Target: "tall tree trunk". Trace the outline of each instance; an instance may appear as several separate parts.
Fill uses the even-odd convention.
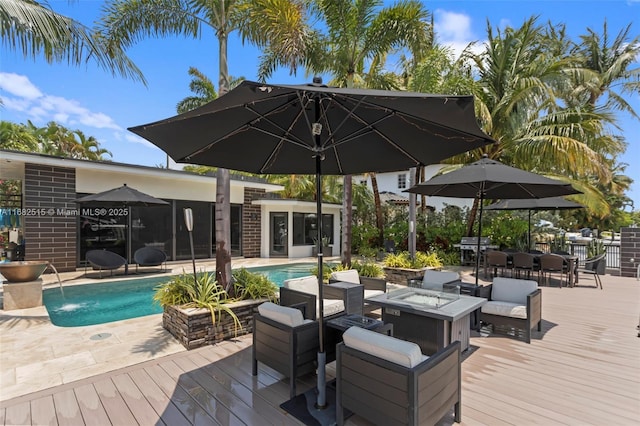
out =
[[[231,262],[230,199],[230,175],[228,169],[218,168],[216,180],[216,203],[215,207],[216,213],[215,229],[216,241],[216,277],[219,285],[224,288],[229,294],[233,296],[233,288],[231,280]],[[222,96],[228,92],[229,88],[228,66],[227,62],[228,32],[224,23],[220,28],[218,35],[219,45],[219,95]],[[225,4],[224,0],[220,2],[220,22],[227,23]]]
[[[376,217],[376,226],[378,230],[378,247],[382,247],[384,244],[384,221],[380,196],[377,180],[377,177],[375,173],[370,173],[371,180],[373,193],[374,197],[375,213]]]
[[[470,211],[469,216],[467,227],[467,236],[475,236],[474,233],[474,224],[478,209],[479,205],[479,200],[478,198],[474,198],[474,203],[473,201],[472,207]]]
[[[349,175],[344,176],[343,189],[343,195],[344,205],[342,211],[342,233],[341,256],[342,264],[346,267],[351,267],[351,247],[352,225],[353,216],[351,208],[346,208],[346,206],[352,206],[352,176]]]

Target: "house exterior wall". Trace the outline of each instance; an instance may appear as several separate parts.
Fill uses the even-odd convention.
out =
[[[621,227],[620,250],[620,275],[626,277],[636,277],[638,269],[638,265],[640,265],[640,228],[634,227]]]
[[[242,241],[243,255],[248,258],[253,257],[260,257],[261,253],[260,247],[261,241],[261,210],[259,205],[252,204],[254,200],[262,199],[266,192],[262,189],[245,188],[244,195],[244,199],[242,217],[243,224],[242,229]]]
[[[409,171],[397,171],[399,172],[377,173],[376,177],[378,184],[378,188],[380,192],[386,191],[409,197],[409,193],[402,192],[410,187],[410,175]],[[446,205],[454,205],[462,208],[466,207],[470,208],[473,201],[472,199],[441,197],[426,197],[426,204],[433,207],[440,212]],[[425,181],[431,178],[445,165],[439,164],[425,166]],[[365,181],[369,189],[372,189],[371,180],[368,176],[362,175],[353,175],[353,182],[359,184]],[[398,175],[405,175],[407,188],[398,188]]]
[[[47,260],[60,272],[76,270],[76,245],[77,219],[74,214],[65,214],[65,212],[73,212],[76,208],[75,169],[69,168],[27,163],[25,167],[25,174],[23,183],[24,193],[23,201],[24,217],[25,260]]]

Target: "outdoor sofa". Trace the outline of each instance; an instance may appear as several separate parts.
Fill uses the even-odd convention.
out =
[[[316,276],[311,275],[298,278],[289,279],[285,280],[280,288],[280,305],[289,306],[304,304],[304,316],[308,319],[315,320],[319,311],[319,295],[318,280]],[[350,314],[362,314],[362,293],[361,289],[347,289],[334,287],[323,284],[323,298],[324,316],[325,318],[337,315]]]
[[[343,335],[343,342],[337,345],[336,374],[336,419],[338,425],[344,425],[344,411],[348,410],[375,424],[382,425],[434,425],[453,410],[455,422],[461,422],[461,365],[460,342],[456,341],[430,356],[423,355],[417,344],[358,327],[350,327]]]

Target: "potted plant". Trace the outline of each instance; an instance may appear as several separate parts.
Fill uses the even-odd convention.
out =
[[[232,297],[216,282],[214,273],[202,272],[197,275],[197,280],[190,274],[177,275],[168,282],[157,286],[154,301],[163,307],[163,326],[188,349],[192,349],[252,332],[252,318],[258,305],[267,300],[275,300],[276,286],[261,275],[241,271],[234,281],[234,290],[237,297]],[[255,274],[263,278],[254,278]]]
[[[436,252],[424,253],[426,252],[417,251],[413,260],[408,252],[404,251],[396,253],[390,253],[383,259],[383,264],[386,280],[398,284],[405,284],[407,279],[422,275],[425,269],[440,269],[443,265],[441,260]]]
[[[332,255],[332,246],[330,246],[330,238],[327,236],[321,237],[321,241],[323,257],[328,257]],[[317,246],[318,242],[317,237],[314,237],[314,245],[312,249],[312,256],[317,256]]]

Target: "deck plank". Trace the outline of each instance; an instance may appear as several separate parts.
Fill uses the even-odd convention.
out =
[[[112,378],[113,382],[124,401],[135,418],[140,424],[149,424],[160,425],[164,424],[160,414],[156,412],[152,406],[140,390],[133,381],[129,374],[121,374],[115,376]]]
[[[31,412],[31,402],[24,402],[6,408],[6,412],[5,425],[26,425],[32,423]]]
[[[155,364],[145,368],[145,370],[156,384],[161,388],[164,393],[175,405],[186,418],[189,424],[196,425],[218,425],[220,424],[203,409],[185,389],[178,385],[178,381],[173,379],[160,365]]]
[[[63,426],[70,425],[81,425],[85,424],[81,414],[80,408],[72,387],[53,394],[53,398],[56,411],[56,414],[59,425]]]
[[[160,416],[163,422],[168,425],[179,425],[188,423],[186,418],[175,405],[171,400],[143,369],[130,372],[130,376],[136,385],[145,396],[153,408]]]
[[[42,425],[49,425],[53,426],[58,424],[55,411],[55,407],[52,396],[48,395],[34,400],[31,403],[31,415],[33,424]]]
[[[534,334],[531,344],[500,334],[488,334],[488,327],[481,334],[471,333],[471,350],[462,357],[462,426],[551,425],[599,425],[634,426],[640,422],[640,342],[636,329],[640,307],[640,286],[636,280],[605,276],[604,291],[587,287],[565,288],[543,288],[543,332]],[[218,344],[168,356],[5,401],[0,402],[0,424],[52,424],[52,409],[59,424],[89,424],[97,417],[85,415],[89,389],[111,383],[111,394],[95,392],[107,414],[111,415],[112,398],[119,399],[123,411],[140,424],[159,423],[186,425],[201,424],[301,424],[278,407],[288,399],[289,385],[281,374],[260,363],[256,377],[251,375],[251,335]],[[315,387],[315,376],[310,374],[297,380],[298,394]],[[353,415],[345,424],[352,426],[371,426],[369,422]],[[335,375],[334,363],[327,365],[327,379]],[[144,410],[139,412],[132,407],[144,397]],[[452,426],[452,417],[439,421],[438,426]],[[120,419],[109,417],[108,423],[121,424]]]
[[[73,389],[84,421],[88,425],[94,425],[98,426],[110,423],[109,417],[103,406],[99,396],[93,384],[86,384]]]
[[[111,378],[107,378],[96,382],[94,385],[106,412],[112,424],[131,425],[137,423],[136,419],[125,402],[122,396],[118,391]]]

